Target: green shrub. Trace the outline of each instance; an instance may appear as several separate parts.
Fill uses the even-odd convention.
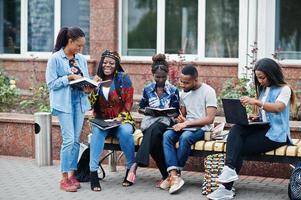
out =
[[[47,87],[48,86],[44,83],[43,83],[36,86],[31,87],[30,89],[32,92],[32,96],[30,96],[30,98],[23,100],[20,103],[21,109],[23,109],[27,110],[32,113],[37,112],[50,112],[49,95]]]
[[[225,82],[224,86],[221,91],[220,96],[218,100],[219,107],[222,108],[221,98],[227,98],[238,99],[244,96],[252,97],[255,98],[256,94],[254,85],[246,78],[241,78],[239,79],[229,79],[229,80]],[[247,106],[247,111],[250,112],[251,112],[252,108],[251,106]]]
[[[5,75],[4,71],[0,69],[0,112],[5,112],[9,111],[15,107],[19,99],[18,91],[16,86],[16,82],[14,79],[10,78],[6,75]]]

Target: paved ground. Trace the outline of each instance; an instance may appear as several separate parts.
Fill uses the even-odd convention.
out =
[[[109,172],[106,165],[107,177],[101,183],[103,190],[100,192],[91,192],[89,183],[83,183],[81,188],[75,193],[68,193],[64,192],[59,189],[59,184],[60,175],[58,161],[53,166],[45,167],[37,167],[34,160],[25,158],[6,156],[0,156],[0,199],[6,200],[17,199],[33,200],[56,199],[63,200],[68,199],[72,200],[83,199],[94,200],[92,199],[102,200],[100,199],[109,200],[162,200],[201,200],[207,198],[201,194],[202,173],[190,172],[183,172],[183,177],[186,182],[181,192],[172,196],[166,191],[155,188],[154,183],[159,177],[158,171],[154,169],[144,168],[140,168],[137,175],[137,180],[134,186],[127,188],[122,187],[121,183],[124,173],[124,167],[119,167],[117,172]],[[283,200],[288,199],[287,194],[287,189],[288,179],[279,179],[259,177],[241,176],[239,181],[235,185],[237,194],[235,199],[264,200]]]

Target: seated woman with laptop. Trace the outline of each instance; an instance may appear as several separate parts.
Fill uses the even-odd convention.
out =
[[[265,122],[269,122],[268,125],[260,126],[240,125],[236,124],[231,129],[227,141],[226,159],[225,166],[218,178],[218,182],[221,183],[218,189],[206,196],[207,198],[216,200],[221,199],[229,199],[233,198],[233,193],[232,188],[234,181],[238,180],[238,174],[242,166],[243,160],[243,156],[257,154],[267,152],[278,148],[284,145],[291,144],[291,139],[289,125],[290,107],[294,108],[295,96],[293,91],[285,81],[281,68],[274,60],[267,58],[263,58],[256,63],[254,69],[255,77],[254,75],[257,98],[243,97],[239,101],[244,105],[252,105],[258,108],[259,114],[250,116],[250,119],[255,121],[259,119]]]

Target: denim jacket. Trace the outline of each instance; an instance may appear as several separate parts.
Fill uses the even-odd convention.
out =
[[[48,61],[46,71],[46,81],[49,91],[51,111],[56,110],[67,113],[71,113],[72,110],[71,93],[72,88],[69,86],[68,75],[72,73],[69,65],[69,61],[62,48],[58,51],[53,54]],[[80,54],[75,54],[75,60],[83,74],[84,77],[89,77],[87,63],[86,59]],[[90,104],[88,100],[88,96],[83,91],[79,92],[80,97],[81,109],[83,113],[90,109]]]
[[[266,117],[268,122],[270,122],[270,128],[266,134],[267,137],[271,140],[277,142],[288,142],[292,144],[290,133],[289,122],[290,102],[291,101],[289,101],[287,106],[280,112],[266,112]],[[276,87],[272,86],[267,97],[266,102],[273,103],[275,103],[277,98],[279,95],[281,91],[282,87]],[[264,93],[264,89],[260,94],[259,99],[261,99]],[[288,137],[289,141],[286,141]]]

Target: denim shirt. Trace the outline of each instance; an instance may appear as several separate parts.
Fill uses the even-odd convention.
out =
[[[267,112],[266,110],[266,117],[268,122],[270,122],[270,128],[266,134],[267,137],[271,140],[277,142],[288,142],[292,144],[290,133],[289,122],[290,102],[291,101],[289,101],[286,107],[280,112]],[[275,86],[271,87],[269,93],[267,97],[266,102],[273,103],[275,103],[277,98],[279,95],[281,91],[282,87],[273,87]],[[259,99],[261,99],[264,93],[264,89],[260,94]],[[288,137],[289,141],[286,141]]]
[[[50,100],[51,111],[56,110],[67,113],[72,113],[72,106],[71,97],[73,88],[70,87],[68,79],[68,75],[72,74],[71,69],[69,65],[69,61],[62,48],[58,51],[52,54],[52,55],[48,61],[46,71],[46,82],[48,87]],[[80,54],[75,54],[75,60],[83,74],[84,77],[89,77],[87,63],[86,59]],[[82,91],[78,92],[82,113],[86,112],[90,109],[90,105],[87,94]]]

